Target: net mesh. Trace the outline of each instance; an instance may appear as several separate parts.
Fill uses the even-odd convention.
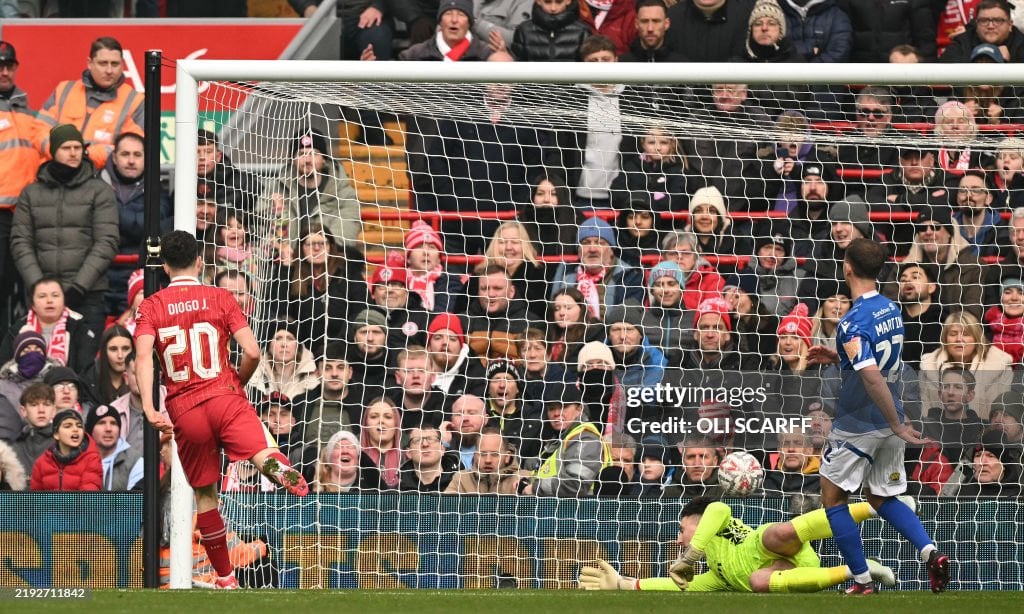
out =
[[[807,365],[810,345],[835,346],[836,324],[851,306],[841,260],[849,240],[863,235],[886,247],[879,290],[898,304],[906,325],[894,367],[906,416],[940,445],[908,451],[905,469],[913,495],[928,500],[921,512],[930,531],[959,562],[960,588],[1019,589],[1020,380],[1023,337],[1024,222],[1020,110],[1012,86],[586,86],[567,84],[212,82],[199,94],[200,125],[216,134],[225,161],[200,178],[197,233],[206,249],[207,281],[235,290],[266,350],[249,392],[278,442],[322,494],[304,501],[268,493],[276,488],[242,465],[228,468],[225,509],[243,540],[265,536],[280,553],[283,586],[571,587],[581,563],[611,556],[626,574],[657,575],[674,556],[674,523],[681,499],[722,495],[717,465],[733,449],[751,451],[767,475],[733,510],[750,523],[779,520],[820,505],[818,471],[840,384],[839,371]],[[865,527],[867,550],[896,565],[907,587],[924,588],[910,548],[874,521]],[[482,491],[514,494],[497,500],[472,494]]]

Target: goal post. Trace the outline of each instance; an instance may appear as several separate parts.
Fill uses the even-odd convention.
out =
[[[758,64],[558,63],[474,62],[470,63],[182,60],[177,63],[174,180],[174,227],[195,232],[198,223],[213,224],[212,213],[197,213],[197,130],[208,128],[222,135],[239,127],[223,144],[226,153],[245,162],[238,165],[253,175],[245,196],[250,212],[233,203],[220,207],[217,220],[236,214],[253,243],[245,245],[246,261],[241,264],[240,251],[217,243],[214,231],[204,235],[204,253],[222,259],[226,269],[249,271],[262,296],[283,296],[287,308],[257,304],[251,314],[258,339],[269,344],[278,328],[295,329],[317,366],[331,352],[331,343],[340,339],[351,343],[366,315],[346,303],[347,311],[335,312],[312,305],[317,302],[364,300],[369,308],[376,304],[390,317],[392,307],[374,302],[373,287],[361,293],[374,271],[384,266],[390,276],[406,266],[405,241],[415,232],[422,241],[465,242],[490,247],[503,222],[514,222],[536,194],[533,178],[540,170],[566,178],[572,176],[579,182],[564,193],[585,204],[573,212],[570,232],[535,239],[538,267],[545,267],[544,292],[524,307],[523,328],[506,347],[505,328],[495,335],[489,323],[517,318],[491,315],[478,292],[479,278],[487,274],[481,253],[446,252],[450,286],[442,288],[437,276],[429,277],[430,291],[422,290],[423,318],[410,316],[400,329],[405,337],[427,339],[427,322],[433,322],[440,310],[426,304],[459,304],[465,327],[463,344],[473,347],[471,361],[482,355],[481,368],[472,370],[462,391],[478,390],[488,412],[496,394],[489,389],[483,363],[496,364],[499,352],[527,369],[528,329],[540,329],[548,346],[562,344],[562,354],[546,354],[549,365],[561,361],[575,376],[581,340],[549,332],[558,326],[553,307],[556,278],[567,273],[582,296],[580,322],[587,321],[585,313],[592,309],[603,334],[584,340],[605,342],[614,359],[625,365],[610,331],[617,322],[637,324],[624,312],[621,320],[606,320],[615,306],[603,304],[610,295],[577,281],[585,272],[575,245],[578,227],[587,226],[598,239],[609,237],[604,226],[590,219],[604,220],[619,233],[619,248],[635,248],[634,277],[617,280],[629,296],[640,296],[643,324],[635,326],[645,343],[622,341],[623,352],[656,348],[662,359],[658,384],[693,388],[707,384],[693,378],[702,371],[685,362],[693,352],[703,352],[695,334],[705,298],[725,300],[726,286],[749,290],[747,274],[758,270],[756,249],[780,233],[772,223],[792,216],[803,176],[791,176],[783,145],[794,145],[799,164],[813,165],[804,147],[890,148],[895,152],[949,149],[967,152],[962,165],[954,159],[947,162],[961,174],[972,163],[971,152],[995,153],[1004,138],[1024,132],[1024,115],[978,128],[980,136],[936,136],[931,120],[960,86],[997,83],[1007,86],[1024,86],[1024,68],[1011,64]],[[305,501],[272,493],[272,488],[255,480],[224,495],[224,507],[242,538],[268,536],[287,587],[503,587],[570,588],[579,565],[600,557],[611,557],[625,570],[635,574],[665,573],[664,563],[671,557],[675,515],[693,491],[678,487],[674,500],[657,497],[629,501],[589,496],[571,497],[512,495],[495,500],[465,495],[397,494],[393,488],[383,492],[314,496]],[[691,430],[660,438],[634,434],[636,456],[658,449],[665,451],[663,479],[676,482],[653,485],[659,490],[678,485],[685,470],[680,450],[697,442],[692,432],[699,422],[717,435],[722,418],[731,425],[739,415],[803,419],[816,411],[827,414],[827,409],[811,409],[803,388],[785,388],[789,365],[778,346],[779,336],[813,337],[803,322],[828,320],[828,314],[811,313],[786,321],[787,313],[772,313],[770,329],[744,321],[743,359],[756,355],[758,367],[735,368],[742,384],[769,381],[769,402],[743,401],[743,410],[730,409],[729,402],[687,404],[676,413],[659,401],[657,415],[681,421],[692,416]],[[953,549],[952,558],[963,561],[963,589],[1024,589],[1024,560],[1013,536],[1019,534],[1019,496],[988,499],[983,489],[969,498],[939,497],[940,483],[933,492],[925,492],[922,516],[940,544]],[[646,203],[665,197],[660,190],[626,183],[580,192],[587,181],[603,182],[592,166],[621,151],[600,150],[607,140],[571,158],[561,138],[592,130],[605,134],[601,121],[622,122],[607,133],[635,139],[666,133],[673,137],[689,182],[679,199],[651,214],[662,241],[645,247],[639,239],[623,244],[632,229],[624,220],[635,216],[636,192],[646,192]],[[295,151],[313,143],[297,144],[298,137],[325,132],[329,163],[344,169],[346,186],[332,186],[332,213],[323,215],[321,235],[348,233],[345,240],[363,260],[345,263],[348,268],[302,276],[303,240],[295,234],[302,220],[291,211],[303,211],[309,194],[276,194],[280,173],[291,172]],[[730,217],[736,244],[729,253],[705,251],[698,245],[690,246],[700,264],[679,273],[682,287],[694,273],[721,278],[709,288],[700,288],[701,303],[678,308],[692,319],[659,331],[660,341],[654,341],[649,318],[657,280],[647,278],[662,259],[684,258],[681,243],[702,232],[691,228],[697,213],[692,200],[702,188],[719,191],[720,215]],[[879,135],[860,134],[850,117],[859,88],[867,85],[901,88],[903,104],[922,103],[923,114],[905,121],[891,120],[898,128]],[[918,216],[926,210],[916,204],[897,209],[885,189],[878,201],[867,195],[862,218],[837,220],[854,226],[864,221],[895,254],[893,266],[907,256]],[[171,582],[174,589],[192,585],[191,492],[178,480],[172,481]],[[802,238],[809,251],[800,255],[785,251],[802,272],[791,295],[775,297],[799,302],[811,297],[816,305],[839,295],[840,281],[812,271],[820,247],[833,241],[832,235],[810,234]],[[782,94],[774,113],[741,113],[729,118],[711,110],[710,93],[693,93],[712,84],[744,84],[753,92],[760,85]],[[865,528],[867,550],[895,567],[905,586],[924,589],[914,555],[894,532],[872,519]],[[731,500],[737,515],[752,523],[781,520],[815,501],[798,492],[767,494],[758,490],[749,497]],[[612,432],[626,432],[625,420],[632,415],[625,401],[631,388],[655,388],[648,376],[656,367],[645,362],[628,385],[626,367],[612,386],[624,394],[587,407],[604,409],[602,416],[589,416],[611,443]],[[899,166],[898,158],[886,163],[846,164],[837,159],[828,174],[831,184],[857,184],[863,197],[872,188],[884,188]],[[978,396],[985,398],[977,440],[961,442],[973,450],[1004,397],[989,393],[1021,389],[1020,377],[1003,377],[1010,368],[1004,364],[1004,371],[977,374]],[[768,430],[743,440],[730,425],[727,434],[708,443],[708,447],[747,449],[770,471],[780,457],[780,439]],[[382,388],[384,397],[414,385],[395,377],[397,348],[390,348],[389,366],[380,370],[368,357],[354,365],[367,379],[357,382],[367,390]],[[575,84],[615,84],[634,87],[619,98],[615,111],[595,111]],[[360,146],[353,141],[356,132],[335,131],[338,124],[359,124],[362,129],[382,127],[395,144],[386,146]],[[525,374],[519,398],[543,414],[548,400],[541,391],[553,383],[541,378],[541,387],[533,387]],[[799,109],[802,94],[809,93],[822,117],[809,113],[794,124],[778,120],[778,111]],[[317,458],[334,453],[324,447],[332,440],[324,423],[310,419],[293,427],[319,429],[313,436]],[[937,394],[914,388],[914,420],[925,421]],[[339,296],[326,289],[307,304],[308,295],[290,299],[290,289],[339,283]],[[482,104],[497,83],[515,86],[515,96],[499,105]],[[946,459],[948,472],[965,483],[970,482],[971,459]],[[386,460],[388,452],[379,452],[381,480],[388,480],[407,456]],[[739,347],[738,316],[746,315],[735,302],[721,307],[723,314],[733,314],[731,343]],[[735,148],[724,154],[718,143],[740,141],[759,144],[740,160]],[[946,86],[939,97],[925,105],[913,88],[937,85]],[[940,281],[935,300],[964,295],[958,283]],[[517,440],[517,445],[537,448],[537,455],[551,437],[539,427],[532,440]],[[981,314],[993,304],[974,294],[960,309]],[[952,211],[957,208],[955,180],[943,185],[943,203]],[[970,284],[988,292],[1011,277],[972,280]],[[970,260],[975,270],[984,272],[983,264],[996,262],[997,256],[988,255]],[[437,398],[444,398],[445,421],[449,420],[455,403],[446,390]],[[938,386],[938,371],[921,375],[920,386]],[[822,546],[823,561],[838,562],[834,546]],[[704,163],[708,151],[722,159],[712,172]],[[441,143],[436,151],[423,153],[421,139]],[[805,423],[808,446],[820,453],[820,440],[811,446],[810,418]],[[1010,224],[1011,207],[997,211],[1004,227]],[[825,399],[826,384],[815,384],[814,397]],[[460,182],[473,192],[466,196],[448,185]],[[1012,249],[1012,241],[1001,233],[999,248]],[[684,145],[684,141],[710,143],[710,149]],[[339,122],[340,108],[358,108]],[[449,208],[435,204],[446,198],[460,206]],[[431,378],[448,374],[433,365]],[[790,247],[796,235],[781,230]],[[323,183],[309,191],[318,195],[329,184]],[[612,464],[610,458],[601,458],[602,472]],[[395,128],[395,116],[404,118],[404,128]],[[509,159],[493,158],[496,146]],[[831,295],[820,288],[836,282]],[[703,234],[728,234],[720,227]],[[296,254],[283,256],[284,243]],[[889,291],[900,279],[888,278]],[[481,330],[491,335],[480,345]],[[783,327],[789,321],[796,327],[787,332]],[[359,213],[344,204],[353,200]],[[387,275],[375,283],[389,285]],[[983,110],[976,123],[986,123]],[[829,206],[845,198],[827,199]],[[603,275],[614,266],[599,267]],[[536,462],[529,469],[544,471]],[[809,287],[813,297],[801,295]],[[706,309],[720,309],[718,302]],[[411,226],[423,220],[427,226]],[[378,375],[387,382],[371,380]],[[221,266],[211,262],[211,271]]]

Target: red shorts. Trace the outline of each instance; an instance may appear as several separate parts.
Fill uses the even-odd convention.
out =
[[[233,395],[224,395],[204,401],[174,420],[174,432],[178,450],[178,455],[189,484],[194,488],[217,484],[221,475],[221,459],[220,452],[222,448],[231,461],[245,460],[272,445],[255,410],[246,398]]]

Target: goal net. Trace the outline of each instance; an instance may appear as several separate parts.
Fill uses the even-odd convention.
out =
[[[837,327],[855,299],[844,277],[844,255],[855,238],[871,239],[883,249],[878,291],[896,303],[891,319],[878,319],[879,360],[907,418],[936,444],[912,450],[887,479],[908,482],[926,528],[955,563],[954,589],[1023,589],[1020,508],[1024,325],[1024,112],[1018,96],[1024,73],[1010,65],[935,66],[563,65],[400,63],[179,62],[175,225],[196,232],[204,247],[207,281],[232,290],[241,302],[266,353],[248,391],[270,431],[317,491],[303,500],[288,496],[244,465],[229,465],[222,485],[224,510],[241,542],[267,543],[278,587],[572,588],[582,563],[611,559],[625,576],[656,577],[677,554],[677,516],[695,496],[727,497],[736,517],[754,526],[820,507],[819,467],[843,382],[839,369],[808,364],[808,348],[822,344],[858,362],[856,347],[836,343]],[[902,589],[925,589],[928,583],[913,548],[879,519],[862,524],[866,553],[897,569]],[[840,564],[830,539],[816,546],[825,565]],[[733,451],[749,451],[757,463],[719,465]]]

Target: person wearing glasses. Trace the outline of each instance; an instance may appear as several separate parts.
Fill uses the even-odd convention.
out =
[[[982,170],[969,170],[960,177],[955,195],[958,211],[953,215],[959,225],[961,234],[972,248],[975,254],[981,258],[998,255],[1000,246],[1007,243],[1008,228],[1006,224],[992,207],[993,196],[986,180],[986,173]]]
[[[1012,8],[1008,0],[983,0],[977,4],[974,21],[967,24],[965,31],[954,38],[939,58],[939,62],[951,62],[964,63],[972,61],[972,52],[978,45],[987,44],[996,46],[1006,62],[1024,62],[1024,33],[1014,26],[1011,19]]]
[[[897,166],[899,162],[897,148],[882,143],[890,143],[896,141],[892,126],[893,118],[893,109],[897,106],[895,98],[889,88],[880,86],[867,86],[860,90],[855,99],[853,123],[854,128],[850,142],[839,146],[838,153],[840,167],[876,170]],[[845,182],[847,195],[863,196],[870,184],[876,184],[880,181],[876,179],[847,178]]]
[[[455,451],[446,451],[441,442],[441,435],[437,427],[425,425],[421,428],[414,428],[409,430],[408,444],[404,453],[407,459],[401,467],[399,489],[403,491],[434,492],[445,492],[454,476],[462,467],[459,453]]]

